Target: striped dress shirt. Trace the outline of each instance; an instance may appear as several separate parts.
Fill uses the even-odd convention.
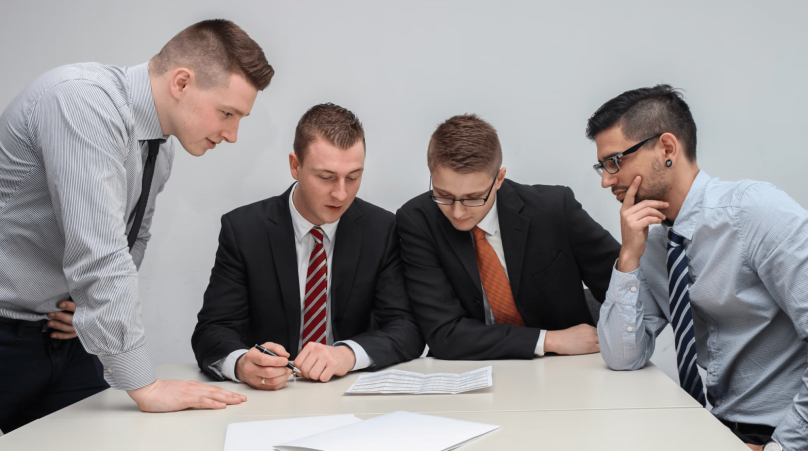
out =
[[[130,254],[126,241],[141,190],[143,168],[148,152],[147,139],[164,139],[151,92],[148,64],[122,68],[91,63],[62,66],[39,76],[8,105],[0,118],[0,317],[25,320],[45,320],[48,312],[58,311],[57,302],[70,298],[77,304],[73,324],[84,348],[101,359],[106,380],[114,388],[130,390],[142,387],[156,380],[154,370],[146,351],[139,296],[137,270],[144,255],[157,196],[170,175],[174,152],[171,142],[161,144],[147,207],[135,244]]]
[[[675,233],[683,238],[690,279],[689,291],[695,334],[698,365],[706,369],[705,385],[715,416],[726,421],[776,426],[773,437],[787,450],[808,450],[808,283],[808,212],[782,191],[770,184],[748,180],[727,183],[700,171],[693,183],[672,228]],[[652,226],[649,231],[646,248],[638,269],[628,274],[614,269],[598,325],[601,354],[611,368],[621,370],[642,368],[653,355],[656,337],[670,321],[667,257],[667,226]]]

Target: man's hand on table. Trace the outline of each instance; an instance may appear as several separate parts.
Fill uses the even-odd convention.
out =
[[[294,361],[294,365],[301,370],[303,376],[309,379],[323,382],[327,382],[334,376],[342,376],[346,374],[354,367],[356,360],[353,350],[348,346],[343,345],[337,346],[329,346],[317,343],[309,342],[303,349]]]
[[[247,400],[246,396],[228,391],[222,388],[193,381],[159,380],[139,389],[127,391],[143,412],[170,412],[188,409],[223,409],[228,405],[239,404]]]
[[[600,351],[599,346],[599,341],[596,328],[587,324],[581,324],[567,329],[555,331],[547,331],[545,337],[544,352],[551,352],[562,355],[578,355],[596,353]]]
[[[235,370],[236,376],[239,380],[246,383],[254,388],[262,390],[278,390],[284,387],[292,371],[286,367],[290,354],[285,350],[283,346],[272,342],[266,342],[262,346],[278,355],[279,357],[270,356],[261,352],[257,348],[252,348],[238,359]]]
[[[73,320],[73,313],[76,309],[75,303],[68,300],[58,302],[58,307],[63,310],[61,311],[52,312],[47,315],[49,319],[47,326],[57,331],[50,333],[51,338],[67,340],[68,339],[76,338],[77,336],[76,332],[72,324]]]

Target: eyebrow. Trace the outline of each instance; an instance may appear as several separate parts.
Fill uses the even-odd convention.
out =
[[[620,154],[624,152],[625,151],[618,151],[620,152],[615,152],[610,154],[603,158],[603,160],[599,160],[599,162],[601,162],[607,159],[611,158]]]
[[[459,199],[464,198],[462,199],[473,198],[481,198],[487,193],[487,189],[482,191],[465,195],[465,197],[455,197],[455,199]],[[433,186],[434,190],[445,196],[454,196],[454,195],[444,190],[434,186],[434,183]],[[442,197],[444,196],[439,196]]]
[[[315,171],[336,175],[338,175],[337,172],[326,169],[315,169]],[[348,173],[349,175],[360,171],[363,171],[364,168],[358,168]]]
[[[250,115],[250,113],[244,113],[240,110],[234,107],[230,106],[223,106],[222,108],[227,110],[231,110],[238,115],[243,116],[241,117],[246,117]]]

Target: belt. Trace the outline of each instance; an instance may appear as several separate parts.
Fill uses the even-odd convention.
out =
[[[42,320],[32,321],[22,320],[0,317],[0,324],[4,324],[9,325],[20,327],[26,329],[37,329],[43,331],[43,332],[47,330],[47,324],[48,320]]]
[[[766,435],[771,436],[776,428],[768,425],[750,424],[727,421],[719,419],[723,424],[732,430],[739,432],[743,434],[755,434]]]

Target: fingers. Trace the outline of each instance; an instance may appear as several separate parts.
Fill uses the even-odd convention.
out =
[[[64,340],[72,339],[77,337],[77,335],[75,332],[71,333],[65,332],[54,332],[49,336],[52,338]]]
[[[636,176],[627,190],[623,202],[623,209],[627,209],[632,207],[635,203],[635,197],[641,183],[641,176]]]
[[[280,356],[288,358],[290,355],[285,349],[282,345],[275,343],[270,342],[266,342],[261,346],[275,353]]]
[[[244,356],[254,365],[266,367],[284,367],[288,363],[288,354],[286,354],[287,357],[275,357],[263,353],[252,347]]]
[[[76,310],[76,304],[72,301],[67,300],[65,301],[61,301],[58,306],[60,309],[65,310],[71,312],[75,312]]]
[[[49,319],[55,320],[50,322],[59,322],[63,323],[72,327],[73,315],[72,313],[62,312],[52,312],[48,314]],[[50,328],[51,327],[49,323]]]
[[[274,377],[261,377],[257,375],[248,382],[254,388],[261,390],[278,390],[284,388],[291,374],[291,370],[284,368],[284,370],[281,374]]]

